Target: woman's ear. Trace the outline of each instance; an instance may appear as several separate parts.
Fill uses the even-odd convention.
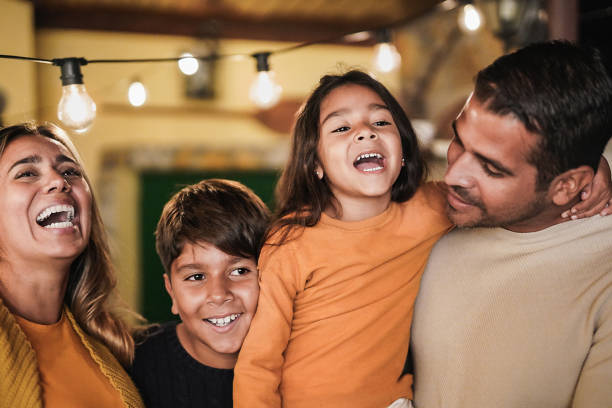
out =
[[[595,173],[591,167],[585,165],[574,169],[571,169],[557,176],[551,183],[549,189],[550,196],[554,204],[558,206],[565,206],[573,200],[580,194],[584,187],[591,183]]]

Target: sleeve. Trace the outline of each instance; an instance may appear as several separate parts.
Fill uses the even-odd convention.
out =
[[[298,263],[295,258],[291,243],[280,246],[265,246],[260,259],[260,294],[257,311],[243,345],[235,368],[233,398],[234,408],[281,407],[280,385],[284,360],[284,353],[289,340],[293,315],[293,305],[298,289],[297,281],[299,274]]]
[[[591,347],[583,366],[577,385],[572,406],[574,408],[612,407],[612,299],[610,296],[605,304],[599,319],[599,324],[594,333]]]

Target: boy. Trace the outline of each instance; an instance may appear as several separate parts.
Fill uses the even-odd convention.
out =
[[[269,211],[263,202],[250,190],[238,182],[216,179],[209,179],[184,188],[172,197],[164,208],[156,229],[156,249],[165,269],[164,280],[166,289],[172,300],[172,313],[180,315],[181,323],[169,322],[154,328],[137,348],[132,370],[133,378],[143,397],[147,407],[232,407],[232,392],[233,370],[239,350],[245,337],[256,309],[259,294],[257,260],[269,219]]]

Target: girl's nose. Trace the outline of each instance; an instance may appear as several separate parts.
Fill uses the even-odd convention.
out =
[[[376,139],[378,136],[373,132],[367,132],[363,131],[365,132],[360,132],[356,134],[355,139],[355,141],[360,142],[358,141],[371,140]]]

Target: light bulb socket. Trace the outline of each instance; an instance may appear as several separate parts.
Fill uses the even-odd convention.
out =
[[[375,31],[375,38],[377,43],[390,43],[391,41],[391,30],[387,28],[383,28]]]
[[[251,55],[256,59],[257,63],[257,72],[267,71],[271,70],[270,69],[268,58],[271,54],[270,52],[259,52]]]
[[[65,58],[61,59],[53,59],[53,65],[60,66],[61,72],[60,78],[62,82],[62,86],[77,84],[83,84],[83,76],[81,72],[80,65],[87,65],[87,60],[83,58]]]

